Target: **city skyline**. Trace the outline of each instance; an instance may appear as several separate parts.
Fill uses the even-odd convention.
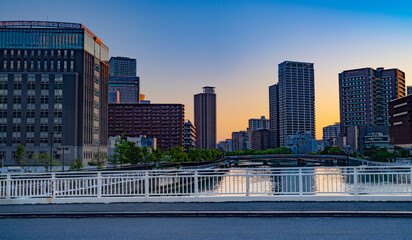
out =
[[[295,61],[314,62],[315,66],[316,125],[317,139],[321,138],[322,128],[339,121],[338,74],[344,70],[371,67],[398,68],[405,72],[407,85],[412,84],[408,77],[412,70],[408,62],[412,55],[412,50],[409,46],[410,33],[404,30],[412,21],[409,11],[411,4],[403,4],[402,8],[389,6],[382,10],[377,2],[373,4],[362,3],[356,4],[352,1],[347,1],[339,6],[321,1],[316,1],[310,4],[297,1],[293,4],[283,2],[276,4],[263,1],[249,5],[242,2],[204,2],[183,4],[178,2],[152,2],[142,1],[119,5],[106,2],[99,4],[92,2],[85,3],[84,8],[77,10],[77,4],[68,5],[57,2],[40,1],[35,7],[25,1],[5,2],[0,13],[4,20],[44,20],[82,23],[95,32],[110,48],[110,56],[125,56],[138,59],[138,74],[142,80],[141,88],[154,103],[181,103],[185,105],[186,116],[193,121],[193,102],[192,97],[201,86],[211,85],[216,87],[219,98],[217,109],[217,141],[230,138],[231,132],[246,129],[248,119],[255,116],[269,116],[267,86],[277,83],[277,65],[285,60]],[[84,11],[94,7],[100,11]],[[388,34],[376,34],[377,25],[380,32]],[[294,25],[295,31],[287,30]],[[19,11],[13,10],[19,4]],[[108,13],[113,13],[112,17],[107,17]]]

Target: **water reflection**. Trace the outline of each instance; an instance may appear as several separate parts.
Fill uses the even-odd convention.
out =
[[[205,195],[209,194],[231,196],[241,196],[248,195],[253,196],[298,194],[302,193],[306,195],[331,194],[339,194],[346,195],[355,193],[355,179],[352,168],[330,168],[323,167],[307,168],[303,168],[301,177],[298,169],[278,168],[265,167],[257,169],[229,169],[216,173],[215,176],[199,176],[199,192]],[[371,193],[398,193],[400,192],[411,193],[411,175],[406,172],[404,173],[372,172],[364,171],[360,168],[356,179],[357,191],[358,194]]]

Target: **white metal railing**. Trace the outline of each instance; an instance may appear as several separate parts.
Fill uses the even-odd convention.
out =
[[[0,175],[0,202],[4,199],[10,200],[24,198],[30,199],[43,198],[77,198],[134,197],[155,198],[160,196],[167,197],[176,197],[191,196],[196,197],[207,196],[211,197],[228,196],[273,196],[286,195],[300,197],[306,195],[315,195],[322,196],[339,195],[346,196],[372,195],[411,196],[412,201],[412,167],[380,167],[361,166],[363,167],[287,168],[240,168],[218,169],[190,169],[168,170],[131,171],[48,173],[32,174],[34,173]]]

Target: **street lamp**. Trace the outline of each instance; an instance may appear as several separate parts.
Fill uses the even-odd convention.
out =
[[[65,150],[70,150],[70,148],[66,147],[59,147],[56,149],[61,150],[62,150],[62,172],[64,172],[64,168],[65,162],[64,163]]]

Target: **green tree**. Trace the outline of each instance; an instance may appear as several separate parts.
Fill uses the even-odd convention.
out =
[[[27,161],[26,151],[25,147],[20,144],[16,147],[15,158],[15,159],[19,165],[27,165],[28,162]]]
[[[327,155],[344,155],[344,151],[338,147],[333,146],[327,151]]]
[[[165,156],[164,152],[162,151],[158,148],[154,149],[152,147],[152,151],[150,155],[150,162],[159,162],[163,161],[163,160]]]
[[[93,154],[93,158],[88,164],[92,166],[97,166],[98,168],[102,168],[104,167],[106,163],[107,157],[102,155],[100,152],[94,152]]]
[[[200,161],[201,157],[201,153],[199,149],[189,149],[187,155],[188,153],[188,157],[190,162],[195,162]]]
[[[110,163],[114,165],[122,164],[127,163],[129,159],[128,159],[127,155],[126,155],[129,150],[131,145],[125,140],[124,139],[124,134],[121,134],[123,135],[117,137],[115,141],[115,146],[114,153],[109,160]]]
[[[184,162],[188,161],[188,155],[185,153],[183,148],[179,146],[174,146],[169,152],[170,157],[172,162]]]
[[[74,159],[72,163],[70,165],[70,169],[75,170],[79,170],[83,168],[84,166],[84,165],[80,159]]]
[[[136,143],[132,142],[126,142],[127,147],[124,154],[126,160],[122,163],[128,163],[135,164],[140,163],[144,161],[143,149],[136,145]]]
[[[38,156],[39,162],[40,164],[44,166],[46,171],[52,171],[52,167],[55,166],[60,166],[60,163],[57,161],[50,155],[44,152],[45,153],[40,154],[39,158]]]
[[[392,153],[390,153],[384,148],[380,148],[371,155],[372,160],[382,162],[387,162],[391,159],[394,159],[395,157],[396,156]]]

